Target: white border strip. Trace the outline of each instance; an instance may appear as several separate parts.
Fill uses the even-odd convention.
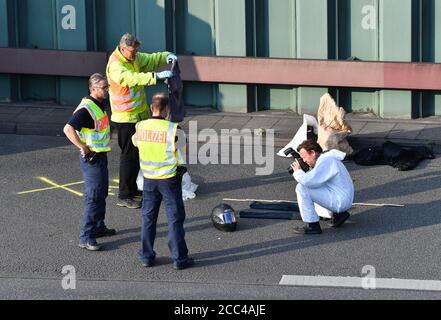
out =
[[[350,288],[373,289],[413,290],[422,291],[441,291],[441,281],[433,280],[418,280],[398,279],[390,278],[392,279],[379,278],[357,277],[341,277],[319,276],[305,276],[283,275],[279,285],[294,286],[323,287],[339,287]]]

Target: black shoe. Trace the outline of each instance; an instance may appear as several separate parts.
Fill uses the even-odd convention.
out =
[[[141,191],[137,191],[134,196],[133,199],[136,201],[142,201],[143,197],[143,192]]]
[[[322,232],[319,222],[315,222],[317,223],[306,223],[305,226],[301,227],[295,227],[294,229],[294,233],[307,235],[312,234],[321,234]]]
[[[103,228],[96,231],[96,238],[104,237],[108,236],[112,236],[116,234],[116,230],[114,229],[110,229],[106,227]]]
[[[349,217],[350,216],[349,212],[345,211],[346,212],[338,213],[334,213],[334,215],[329,224],[332,227],[337,228],[341,226]]]
[[[154,260],[150,261],[142,261],[143,268],[144,267],[149,268],[154,266]]]
[[[173,268],[176,270],[182,270],[191,267],[195,264],[194,259],[190,258],[189,257],[185,263],[178,264],[175,262],[174,261]]]
[[[118,199],[117,204],[117,206],[124,207],[126,207],[130,209],[137,209],[141,208],[141,202],[133,199]]]

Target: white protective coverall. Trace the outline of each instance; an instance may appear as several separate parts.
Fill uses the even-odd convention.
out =
[[[298,182],[296,189],[297,199],[302,219],[305,223],[314,223],[319,221],[319,217],[332,218],[333,213],[340,213],[346,211],[352,207],[354,195],[354,188],[351,176],[342,162],[346,154],[337,150],[332,150],[320,155],[313,169],[306,173],[301,170],[297,170],[293,175],[294,179]]]

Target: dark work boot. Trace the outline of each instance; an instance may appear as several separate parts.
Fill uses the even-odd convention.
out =
[[[337,228],[341,226],[349,217],[350,216],[349,212],[345,211],[346,212],[338,213],[334,213],[334,215],[329,224],[332,227]]]
[[[305,223],[305,226],[301,227],[295,227],[294,229],[294,233],[307,235],[312,234],[321,234],[322,232],[319,221],[314,223]]]

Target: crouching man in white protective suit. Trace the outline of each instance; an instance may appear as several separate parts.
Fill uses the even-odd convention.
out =
[[[293,177],[298,183],[296,189],[297,199],[302,219],[305,223],[305,227],[298,227],[294,229],[295,233],[306,234],[321,234],[322,232],[319,222],[320,217],[331,219],[329,224],[333,227],[340,227],[349,217],[347,210],[352,207],[354,195],[354,188],[352,180],[348,171],[342,162],[346,154],[337,150],[331,150],[324,153],[319,144],[311,140],[307,140],[298,146],[297,150],[303,161],[309,165],[312,169],[306,173],[302,170],[297,160],[291,166],[294,171]]]

